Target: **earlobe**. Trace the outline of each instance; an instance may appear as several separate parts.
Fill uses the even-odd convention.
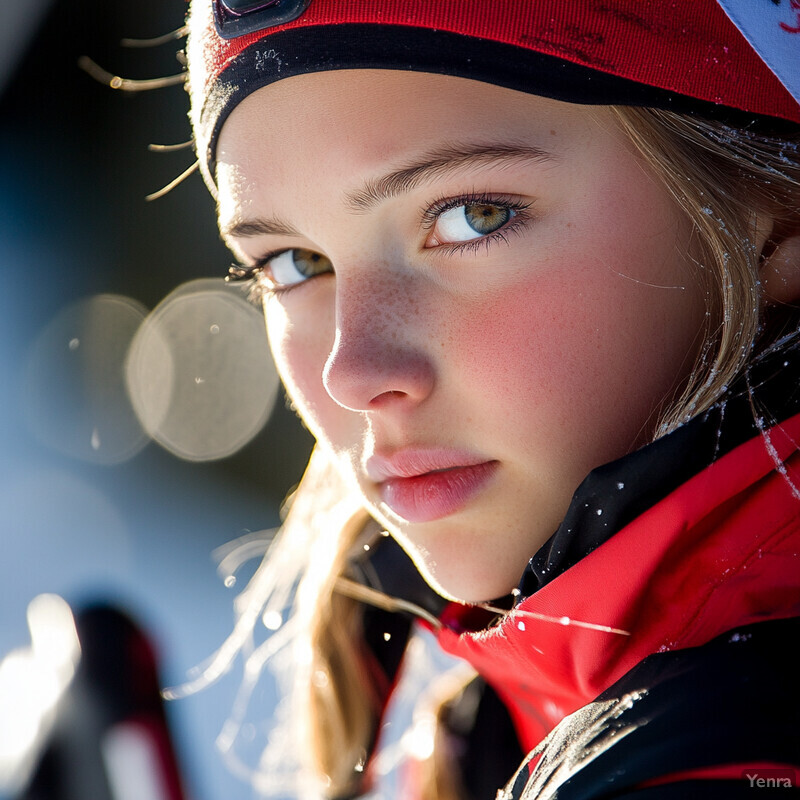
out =
[[[769,304],[795,304],[800,303],[800,231],[782,239],[765,259],[760,268],[760,276],[764,301]]]

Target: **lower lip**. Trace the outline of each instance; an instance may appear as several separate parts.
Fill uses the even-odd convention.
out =
[[[412,523],[428,522],[445,517],[463,508],[490,480],[497,466],[497,462],[485,462],[485,463],[426,473],[419,476],[387,479],[380,484],[380,495],[382,500],[395,514]]]

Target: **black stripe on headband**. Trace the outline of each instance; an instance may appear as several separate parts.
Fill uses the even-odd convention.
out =
[[[204,105],[200,122],[202,138],[208,141],[207,158],[209,174],[215,176],[217,139],[227,116],[247,96],[258,89],[282,79],[308,73],[350,69],[389,69],[458,76],[550,98],[579,104],[649,106],[677,111],[694,112],[707,117],[722,117],[734,124],[753,120],[756,116],[612,75],[601,70],[607,65],[598,62],[596,69],[513,45],[428,28],[371,24],[343,24],[294,28],[269,35],[251,45],[232,60],[212,86]]]

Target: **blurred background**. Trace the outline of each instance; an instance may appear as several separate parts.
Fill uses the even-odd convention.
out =
[[[179,685],[219,647],[233,626],[233,598],[254,565],[242,569],[235,582],[218,575],[212,553],[227,542],[276,525],[281,501],[300,476],[312,443],[284,402],[270,361],[259,313],[220,280],[231,260],[217,238],[212,203],[197,173],[157,201],[144,200],[185,170],[193,161],[191,150],[148,152],[148,143],[173,144],[188,140],[187,97],[181,86],[136,93],[114,92],[78,70],[78,58],[87,55],[114,74],[141,79],[177,74],[179,41],[145,49],[121,46],[122,38],[148,39],[181,27],[187,3],[177,0],[0,0],[0,261],[3,285],[0,297],[0,797],[54,797],[53,790],[25,788],[16,768],[28,758],[28,774],[56,734],[73,747],[82,735],[80,722],[71,721],[60,733],[48,729],[43,710],[72,679],[75,631],[69,609],[78,614],[80,645],[129,653],[153,652],[161,686]],[[215,745],[242,677],[236,668],[210,689],[165,706],[186,796],[200,799],[250,797],[251,789],[227,770]],[[57,649],[61,672],[39,676],[40,655]],[[86,693],[88,655],[73,685]],[[25,713],[27,679],[40,706]],[[117,675],[99,679],[126,689],[121,665]],[[111,720],[96,714],[96,728]],[[124,718],[127,699],[114,713]]]

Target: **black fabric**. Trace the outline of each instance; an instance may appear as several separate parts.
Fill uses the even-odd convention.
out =
[[[463,77],[546,97],[581,104],[615,104],[652,107],[700,114],[705,117],[721,118],[732,124],[752,125],[758,119],[771,129],[780,123],[622,78],[568,61],[513,45],[471,37],[452,32],[407,26],[371,24],[343,24],[295,28],[275,33],[251,45],[234,58],[211,88],[201,115],[201,126],[209,143],[207,157],[210,175],[215,176],[217,137],[228,115],[249,93],[279,80],[306,73],[346,69],[395,69]]]
[[[763,430],[800,412],[800,384],[797,379],[800,368],[800,336],[796,332],[770,348],[754,362],[747,372],[715,406],[674,431],[639,450],[591,472],[576,491],[565,519],[551,538],[531,559],[519,585],[520,600],[534,593],[606,541],[619,530],[719,458],[755,436]]]
[[[360,551],[350,562],[349,566],[352,577],[362,584],[391,597],[401,598],[422,608],[437,618],[449,602],[434,591],[421,576],[413,562],[396,540],[389,536],[380,535],[369,543],[369,549]]]
[[[467,714],[461,721],[459,733],[461,746],[458,756],[461,777],[466,795],[462,800],[495,800],[497,789],[517,768],[524,756],[508,711],[493,689],[480,678],[475,678],[466,690],[478,698],[467,698],[462,702],[468,707],[476,706],[475,714]],[[451,730],[456,727],[456,717],[460,711],[456,704],[449,715]],[[462,723],[468,721],[472,724],[468,727]],[[491,732],[488,737],[489,743],[487,747],[487,732]]]
[[[800,639],[800,617],[754,624],[729,631],[701,647],[656,654],[647,657],[593,702],[565,719],[530,755],[509,788],[505,800],[599,800],[603,798],[727,798],[743,796],[742,786],[752,793],[753,788],[744,774],[740,783],[723,780],[690,781],[644,789],[640,784],[684,771],[728,765],[770,763],[792,766],[793,788],[785,791],[797,796],[800,773],[800,686],[797,676],[797,644]]]
[[[434,616],[438,616],[447,604],[446,600],[432,590],[424,580],[408,556],[394,539],[388,536],[378,535],[371,538],[366,548],[359,548],[348,564],[348,577],[389,597],[401,598],[419,606]],[[362,636],[371,672],[371,684],[381,709],[385,710],[399,673],[412,630],[414,615],[409,612],[388,611],[365,603],[362,607]],[[335,800],[349,800],[360,796],[369,790],[369,773],[364,771],[358,772],[354,764],[354,794],[336,796]],[[366,755],[371,758],[377,745],[382,721],[381,716],[376,716]]]

